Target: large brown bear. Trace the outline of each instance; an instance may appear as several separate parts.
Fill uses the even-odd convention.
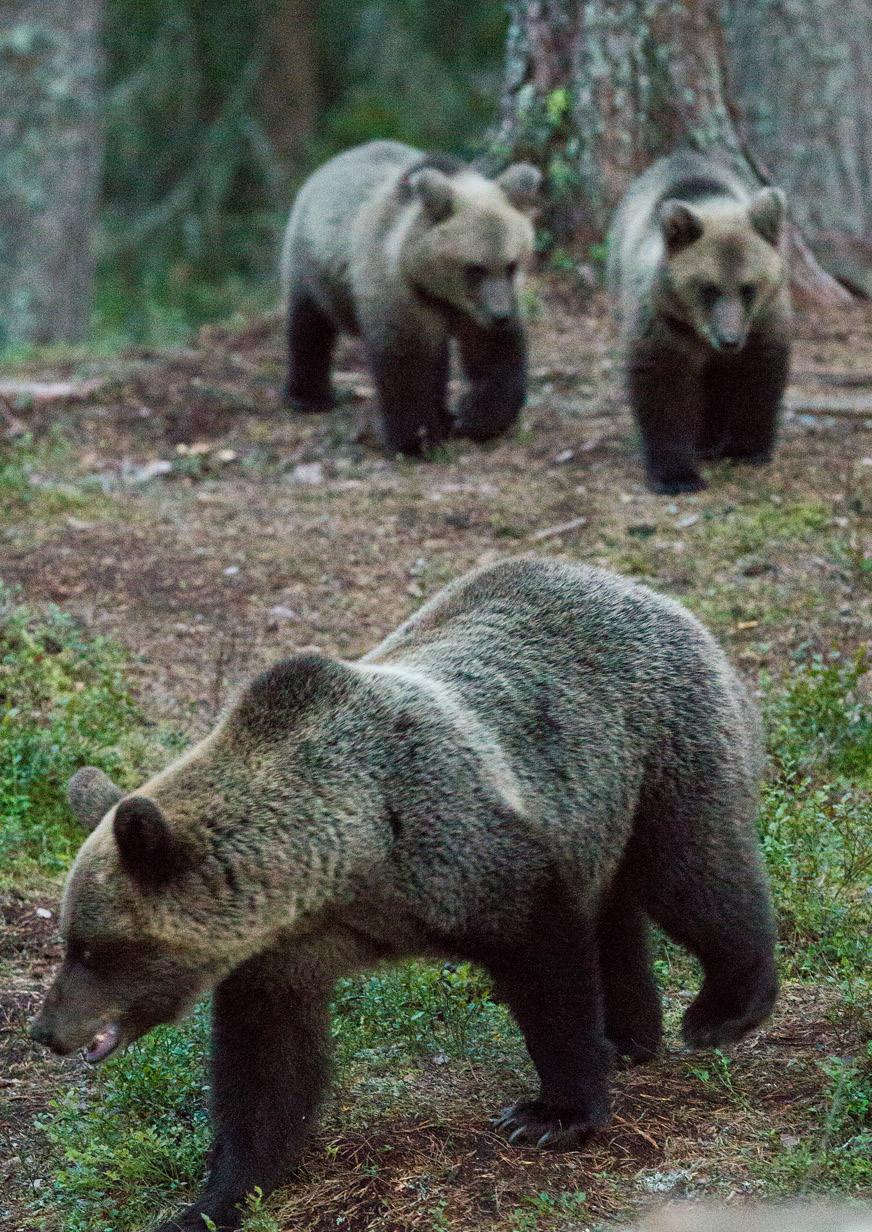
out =
[[[785,205],[783,194],[777,188],[750,189],[737,175],[715,161],[689,152],[659,160],[631,186],[614,219],[609,238],[609,280],[623,319],[629,397],[642,437],[648,486],[660,493],[692,492],[706,486],[698,470],[699,459],[726,459],[756,463],[768,461],[774,444],[779,408],[789,371],[790,313],[787,272],[781,249]]]
[[[526,395],[526,343],[516,293],[533,248],[533,228],[528,217],[541,177],[533,167],[517,163],[493,181],[445,155],[429,156],[397,142],[379,141],[356,147],[328,161],[302,186],[291,213],[283,245],[282,270],[287,300],[288,369],[285,393],[290,404],[299,411],[323,411],[332,405],[329,367],[338,330],[361,335],[376,385],[384,444],[388,453],[416,454],[453,434],[483,441],[505,430],[515,422]],[[469,386],[453,418],[446,403],[450,339],[456,339]]]
[[[80,771],[71,784],[71,802],[92,830],[69,876],[60,918],[66,957],[32,1031],[61,1055],[85,1046],[95,1062],[159,1024],[172,1021],[213,988],[212,1100],[216,1150],[204,1196],[161,1232],[201,1232],[205,1214],[221,1229],[238,1226],[238,1205],[256,1185],[267,1193],[288,1174],[311,1128],[327,1080],[328,1007],[336,978],[381,960],[421,954],[461,957],[483,964],[520,1026],[540,1079],[540,1092],[507,1108],[498,1122],[514,1141],[572,1147],[606,1123],[613,1052],[643,1061],[659,1049],[661,1010],[645,942],[649,916],[703,962],[703,987],[684,1015],[684,1038],[694,1048],[728,1044],[763,1022],[775,1000],[774,924],[753,826],[761,744],[754,706],[715,641],[684,608],[644,588],[592,568],[521,558],[460,578],[357,663],[300,654],[256,678],[212,734],[132,795],[123,796],[98,770]]]

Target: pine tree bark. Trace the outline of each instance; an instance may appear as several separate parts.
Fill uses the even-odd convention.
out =
[[[777,183],[787,190],[795,218],[824,267],[872,297],[872,5],[863,0],[728,0],[726,25],[735,90],[741,101],[747,140]]]
[[[100,34],[103,0],[6,0],[0,42],[0,345],[80,341],[88,326],[94,268],[93,241],[99,203],[102,158]]]
[[[768,182],[767,170],[748,145],[740,101],[734,92],[721,4],[716,0],[513,0],[510,6],[506,80],[497,145],[500,151],[544,161],[550,169],[567,159],[577,174],[576,194],[583,204],[583,214],[574,220],[588,239],[601,239],[612,211],[631,182],[651,161],[683,144],[714,152],[737,165],[747,176]],[[820,267],[796,227],[791,232],[792,266],[797,289],[820,304],[849,302],[848,293]]]

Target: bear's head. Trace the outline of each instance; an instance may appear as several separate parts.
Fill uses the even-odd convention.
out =
[[[528,164],[513,164],[494,181],[462,165],[452,168],[425,163],[408,171],[401,184],[401,198],[409,208],[398,254],[399,269],[407,283],[423,296],[489,330],[513,326],[518,316],[518,293],[521,277],[532,256],[534,233],[528,212],[533,210],[542,175]]]
[[[251,683],[214,732],[130,796],[124,794],[99,769],[81,769],[70,782],[69,802],[91,832],[78,853],[66,883],[60,919],[65,951],[63,963],[30,1030],[34,1038],[62,1055],[81,1049],[95,1063],[162,1023],[174,1022],[237,966],[288,936],[344,886],[350,874],[383,858],[392,838],[377,789],[358,768],[352,749],[364,744],[373,709],[354,700],[363,688],[350,667],[314,656],[298,656],[278,664]]]
[[[741,351],[753,323],[783,290],[785,283],[785,268],[780,246],[785,212],[784,194],[776,188],[763,188],[745,205],[724,199],[695,206],[677,199],[666,199],[659,207],[659,222],[664,248],[665,265],[662,289],[668,314],[689,327],[715,351],[726,354]]]

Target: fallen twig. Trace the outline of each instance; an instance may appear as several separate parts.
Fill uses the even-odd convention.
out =
[[[847,399],[820,397],[793,396],[786,399],[786,408],[794,414],[812,416],[854,419],[872,418],[872,396]]]
[[[70,400],[81,400],[89,397],[104,387],[107,383],[106,378],[93,378],[82,382],[61,381],[49,382],[8,380],[0,381],[0,397],[5,399],[22,398],[39,403]]]
[[[563,534],[571,532],[583,526],[587,523],[587,518],[583,516],[579,516],[566,522],[541,529],[531,534],[528,539],[532,542],[540,542],[552,538],[558,537]]]

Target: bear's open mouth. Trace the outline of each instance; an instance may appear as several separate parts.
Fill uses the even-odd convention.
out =
[[[122,1037],[121,1026],[116,1022],[111,1022],[97,1032],[88,1046],[84,1051],[84,1059],[90,1064],[97,1064],[103,1061],[119,1046]]]

